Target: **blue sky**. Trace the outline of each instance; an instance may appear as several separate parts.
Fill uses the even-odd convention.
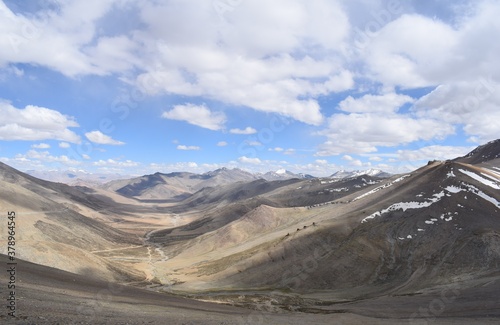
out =
[[[343,168],[348,170],[377,168],[396,173],[412,170],[432,159],[448,159],[463,155],[476,146],[500,137],[500,48],[498,44],[500,7],[499,1],[455,1],[277,0],[272,2],[260,0],[155,1],[151,0],[0,1],[0,160],[22,170],[78,169],[96,173],[117,173],[129,175],[177,171],[202,172],[222,167],[236,167],[255,172],[284,169],[324,176]]]

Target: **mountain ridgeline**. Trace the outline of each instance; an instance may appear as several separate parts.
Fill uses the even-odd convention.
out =
[[[462,295],[457,301],[458,306],[476,306],[472,309],[460,309],[464,314],[480,311],[500,318],[495,294],[500,287],[500,141],[496,140],[477,148],[465,156],[446,161],[434,161],[408,174],[392,175],[376,170],[361,172],[338,172],[330,177],[318,178],[281,171],[268,174],[267,178],[236,169],[221,169],[203,174],[184,173],[154,174],[127,180],[116,180],[95,188],[71,186],[40,180],[0,164],[0,204],[10,209],[15,209],[23,219],[23,228],[19,238],[21,259],[71,272],[165,292],[181,293],[198,299],[225,302],[240,306],[284,311],[297,310],[319,314],[346,312],[358,304],[398,297],[412,303],[441,290],[459,290]],[[365,309],[364,315],[377,316],[376,309]]]

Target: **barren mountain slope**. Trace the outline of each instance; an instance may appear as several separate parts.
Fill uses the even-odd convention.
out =
[[[240,181],[251,181],[256,179],[257,177],[251,174],[238,169],[232,169],[223,168],[202,174],[197,174],[182,172],[178,172],[166,174],[158,173],[147,175],[129,180],[121,180],[109,182],[102,187],[106,189],[114,191],[124,196],[133,197],[144,200],[150,200],[154,199],[179,201],[188,197],[193,193],[205,187],[211,187],[229,184]]]
[[[384,288],[391,291],[412,292],[427,287],[460,279],[479,278],[497,274],[500,263],[500,195],[498,189],[499,179],[478,178],[478,173],[484,170],[460,164],[440,163],[423,169],[397,186],[391,186],[347,204],[343,213],[338,215],[334,206],[323,209],[330,209],[333,217],[329,224],[322,222],[319,230],[301,238],[289,237],[267,252],[271,256],[281,257],[272,262],[271,258],[263,258],[262,262],[231,277],[225,277],[223,283],[246,287],[275,286],[281,288],[289,286],[297,290],[359,288],[359,292],[380,292]],[[309,263],[304,264],[315,250],[320,251]],[[288,276],[283,278],[283,270],[290,270]],[[306,267],[313,268],[305,273]],[[339,218],[346,219],[339,223]]]
[[[457,158],[453,161],[471,164],[478,164],[495,160],[500,158],[500,138],[489,142],[476,148],[463,157]]]
[[[143,277],[143,275],[132,270],[127,270],[118,263],[111,263],[94,255],[91,251],[113,249],[141,244],[141,240],[134,236],[116,230],[96,220],[87,217],[72,210],[71,204],[62,204],[54,201],[50,198],[58,198],[66,203],[68,199],[55,190],[59,185],[48,182],[35,180],[5,166],[1,169],[0,182],[0,206],[3,212],[12,211],[16,212],[16,252],[18,257],[38,263],[77,273],[93,273],[97,277],[122,280],[132,277]],[[84,193],[74,194],[78,191],[61,185],[65,195],[69,193],[74,197],[85,197]],[[7,223],[3,221],[0,225],[0,233],[7,234]],[[0,249],[3,254],[7,251],[6,237],[2,236],[3,244]]]
[[[239,290],[261,288],[299,291],[300,292],[331,290],[332,294],[349,298],[386,293],[409,293],[458,280],[480,278],[499,275],[500,257],[500,194],[498,190],[500,179],[488,170],[460,163],[442,162],[427,166],[409,175],[395,177],[326,205],[310,208],[276,208],[261,206],[221,228],[185,243],[179,251],[169,248],[172,255],[168,261],[162,261],[158,268],[165,271],[165,277],[187,282],[172,288],[181,290],[225,288]]]

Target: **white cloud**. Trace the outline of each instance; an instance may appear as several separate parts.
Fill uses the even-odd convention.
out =
[[[351,166],[360,167],[364,165],[362,161],[357,159],[350,161],[349,165]]]
[[[68,128],[73,127],[79,127],[78,123],[71,117],[64,115],[57,111],[42,107],[29,105],[22,109],[17,109],[9,103],[4,101],[0,101],[0,140],[25,140],[32,141],[53,139],[66,141],[76,143],[80,143],[80,137]]]
[[[466,135],[478,142],[483,143],[497,138],[500,133],[500,112],[498,108],[500,105],[500,83],[490,79],[480,78],[474,82],[458,82],[440,86],[430,93],[417,101],[413,109],[417,116],[424,118],[431,118],[443,121],[443,123],[449,123],[461,125]]]
[[[224,165],[214,164],[199,164],[195,162],[178,162],[173,164],[159,163],[150,163],[147,167],[142,173],[143,174],[159,172],[169,173],[175,171],[184,172],[188,172],[201,173],[220,168],[225,166]]]
[[[315,126],[321,125],[335,107],[342,112],[327,119],[327,130],[320,133],[327,138],[316,155],[349,154],[376,152],[380,146],[390,147],[417,141],[443,138],[460,128],[471,141],[484,142],[498,137],[500,133],[500,64],[500,46],[494,41],[500,33],[498,0],[462,1],[458,11],[456,4],[443,2],[435,6],[448,9],[449,17],[436,10],[436,17],[421,10],[411,2],[398,2],[402,9],[385,17],[375,16],[388,8],[388,4],[378,1],[276,0],[232,1],[230,10],[223,12],[215,10],[213,2],[169,1],[76,0],[56,3],[58,8],[43,10],[34,14],[14,13],[0,1],[0,50],[0,70],[26,79],[31,72],[22,65],[32,65],[50,69],[71,77],[87,75],[113,75],[143,91],[142,95],[163,94],[188,97],[220,103],[229,110],[247,108],[288,117]],[[78,126],[74,119],[52,110],[34,106],[17,109],[6,103],[0,103],[0,140],[59,141],[78,144],[81,138],[69,129]],[[227,118],[222,112],[213,112],[204,105],[184,104],[163,113],[163,117],[183,121],[212,130],[223,130]],[[437,89],[416,102],[410,114],[397,114],[401,106],[413,102],[412,98],[394,92],[440,85]],[[320,106],[319,99],[351,89],[355,90],[336,107]],[[365,44],[356,44],[356,28],[367,27],[373,23]],[[96,135],[102,141],[117,145],[122,142]],[[487,80],[489,86],[483,87],[482,80]],[[196,21],[199,28],[188,21]]]
[[[69,143],[65,142],[60,142],[59,145],[60,148],[69,148],[71,145]]]
[[[355,154],[376,152],[378,146],[391,147],[420,140],[440,139],[454,133],[454,126],[431,119],[417,119],[407,115],[397,114],[382,115],[374,114],[358,114],[354,113],[349,115],[341,114],[335,114],[329,118],[329,128],[321,133],[329,139],[320,146],[317,155],[322,156],[338,155],[343,153],[350,154]]]
[[[273,148],[269,148],[268,151],[277,152],[283,153],[283,154],[287,155],[291,155],[295,153],[296,151],[296,150],[292,148],[286,149],[280,147],[277,147]]]
[[[217,146],[222,147],[226,146],[229,144],[225,141],[221,141],[217,143]]]
[[[262,164],[262,161],[258,158],[251,158],[244,156],[238,158],[238,161],[244,164],[249,164],[258,165]]]
[[[196,151],[202,149],[198,146],[190,146],[182,145],[178,145],[177,148],[178,150],[189,151]]]
[[[484,1],[468,1],[460,6],[450,5],[448,9],[460,9],[454,13],[455,17],[448,20],[416,14],[404,14],[382,27],[379,32],[374,34],[360,55],[367,68],[366,74],[370,75],[371,79],[382,83],[387,86],[399,86],[406,88],[452,84],[458,81],[475,83],[477,79],[493,75],[498,82],[500,75],[500,68],[495,60],[500,54],[500,46],[490,42],[500,31],[498,20],[500,13],[500,7],[497,1],[484,0]]]
[[[415,15],[404,15],[384,26],[374,38],[368,48],[362,54],[374,78],[388,85],[407,87],[421,87],[434,85],[437,80],[434,75],[436,71],[442,71],[444,66],[450,65],[447,60],[451,59],[456,48],[458,35],[452,27],[440,21],[414,14]]]
[[[397,150],[398,157],[400,161],[418,161],[441,160],[445,160],[452,159],[463,156],[475,148],[473,147],[449,146],[433,145],[420,148],[416,150]]]
[[[257,133],[257,130],[251,127],[247,127],[244,129],[239,129],[235,128],[230,130],[229,132],[233,134],[248,135]]]
[[[94,167],[95,166],[104,167],[113,167],[128,168],[140,166],[140,163],[130,160],[124,160],[124,161],[112,159],[108,159],[106,160],[100,160],[93,162]]]
[[[360,98],[355,99],[351,96],[347,97],[346,99],[339,103],[339,109],[346,112],[355,113],[393,113],[399,110],[402,105],[413,102],[413,98],[407,96],[394,93],[389,93],[382,95],[373,95],[367,94]]]
[[[261,146],[264,144],[260,143],[262,142],[256,141],[247,140],[246,143],[250,146]]]
[[[58,2],[56,10],[47,10],[36,15],[30,15],[14,14],[4,3],[0,3],[0,11],[4,16],[0,22],[0,29],[3,35],[10,36],[0,38],[0,46],[3,50],[0,55],[0,65],[5,62],[34,64],[48,67],[69,76],[74,76],[80,74],[104,74],[109,73],[108,69],[100,65],[98,61],[85,53],[84,48],[93,41],[96,21],[103,16],[114,4],[110,1],[82,1]]]
[[[90,141],[97,144],[110,145],[123,145],[126,143],[112,139],[110,136],[104,134],[100,131],[95,130],[97,131],[93,131],[85,133],[86,138]]]
[[[163,113],[162,116],[163,118],[176,120],[185,121],[193,125],[212,130],[219,130],[223,128],[226,121],[225,115],[221,112],[213,112],[208,109],[205,105],[196,105],[188,103],[184,105],[178,105],[174,106],[172,110]]]
[[[30,150],[25,154],[17,154],[15,157],[16,160],[23,161],[30,161],[31,165],[38,163],[36,162],[49,163],[60,163],[64,165],[69,165],[73,166],[81,164],[81,161],[70,159],[67,155],[55,156],[51,155],[48,151],[42,151]]]
[[[230,19],[220,17],[210,4],[196,4],[196,8],[189,2],[170,4],[146,4],[141,11],[141,15],[150,32],[144,34],[144,41],[158,45],[158,37],[162,40],[152,60],[156,63],[146,67],[146,72],[137,78],[138,84],[144,84],[144,80],[151,80],[144,88],[148,93],[164,92],[190,96],[203,96],[237,106],[245,106],[261,111],[279,113],[309,124],[319,125],[323,119],[317,100],[318,96],[349,89],[354,85],[352,73],[343,68],[337,56],[341,44],[349,31],[349,20],[339,3],[320,0],[312,2],[279,0],[272,3],[259,0],[240,3],[230,14]],[[185,21],[196,21],[205,28],[195,29],[186,26]],[[318,51],[313,55],[307,55],[310,48]]]
[[[40,144],[35,144],[31,146],[32,148],[37,149],[49,149],[51,146],[49,144],[45,143],[38,143]]]

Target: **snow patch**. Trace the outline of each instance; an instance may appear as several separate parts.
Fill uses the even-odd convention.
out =
[[[462,184],[468,188],[470,192],[476,195],[493,204],[497,207],[500,207],[500,202],[494,198],[488,195],[481,191],[473,185],[462,182]],[[467,199],[467,196],[465,196],[465,199]]]
[[[490,180],[484,178],[477,174],[466,170],[460,169],[459,170],[459,171],[468,176],[482,183],[483,184],[498,190],[500,190],[500,186],[497,183]]]
[[[358,200],[375,193],[381,190],[389,187],[398,182],[399,182],[408,177],[412,175],[411,174],[407,174],[400,177],[391,182],[389,182],[376,188],[369,191],[357,197],[352,200],[353,202]]]
[[[344,188],[332,189],[326,189],[327,191],[332,192],[338,192],[349,191],[349,189],[345,187]]]
[[[445,190],[451,193],[454,193],[455,194],[460,192],[464,190],[463,189],[459,187],[453,186],[449,186],[445,188]]]
[[[448,222],[453,220],[453,216],[452,212],[449,212],[444,214],[439,217],[447,222]],[[459,213],[455,212],[454,214],[456,215]]]
[[[401,210],[404,212],[409,209],[417,209],[424,208],[428,207],[437,202],[441,200],[445,195],[444,191],[434,194],[433,198],[427,199],[430,201],[420,202],[414,202],[416,201],[408,202],[402,202],[394,204],[385,209],[376,212],[369,216],[364,218],[360,223],[364,223],[371,219],[372,219],[390,211]]]
[[[362,178],[362,180],[365,184],[372,185],[377,184],[378,182],[370,180],[368,181],[364,178]]]

